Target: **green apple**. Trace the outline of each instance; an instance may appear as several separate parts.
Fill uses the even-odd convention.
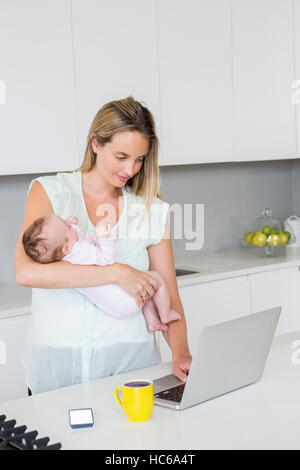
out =
[[[287,237],[288,237],[288,241],[290,241],[291,237],[291,233],[287,231],[284,232]]]
[[[278,235],[279,231],[279,230],[275,228],[271,228],[270,233],[270,235],[274,234]]]
[[[251,244],[252,242],[253,236],[254,238],[254,233],[250,232],[247,232],[244,237],[244,241],[248,244]]]
[[[280,240],[280,236],[277,234],[273,234],[269,235],[269,236],[267,240],[267,243],[271,246],[276,246],[280,245],[281,241]]]
[[[252,240],[252,243],[256,246],[261,247],[265,245],[267,238],[267,236],[261,232],[256,232]]]
[[[280,243],[283,245],[287,244],[289,241],[288,236],[284,233],[282,233],[279,235],[280,239]]]
[[[264,226],[262,231],[265,235],[269,235],[271,230],[271,227],[267,226]]]

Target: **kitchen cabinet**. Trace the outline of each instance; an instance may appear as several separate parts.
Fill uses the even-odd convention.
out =
[[[1,131],[0,148],[0,175],[62,171],[74,169],[78,159],[75,113],[75,98],[72,53],[72,42],[70,4],[69,0],[54,0],[50,2],[42,2],[38,0],[1,1],[0,30],[0,61],[1,65],[0,78],[5,84],[5,104],[0,104],[0,127]]]
[[[27,329],[28,321],[30,317],[30,311],[27,312],[29,313],[15,316],[10,315],[5,318],[0,317],[0,395],[0,402],[17,399],[27,395],[27,387],[25,383],[25,375],[22,363],[22,359],[24,352]]]
[[[188,342],[192,356],[195,348],[202,328],[219,323],[250,314],[251,310],[250,292],[249,283],[246,276],[199,284],[195,284],[188,286],[179,288],[179,292],[186,318],[188,334]],[[159,333],[159,345],[162,358],[163,361],[168,361],[172,359],[171,352],[169,347],[163,337],[162,333]]]
[[[239,266],[238,255],[228,256],[228,270],[222,269],[223,279],[209,280],[190,278],[189,284],[183,285],[179,283],[179,291],[185,314],[187,325],[189,346],[192,354],[196,347],[202,328],[278,306],[282,306],[282,311],[275,335],[279,335],[300,330],[300,274],[299,267],[300,251],[299,258],[292,259],[292,253],[283,258],[277,257],[279,268],[267,264],[260,266],[261,258],[257,257],[257,265],[254,265],[250,257],[248,268],[246,262],[239,265],[244,274],[226,277],[232,275],[235,264]],[[0,388],[0,402],[27,395],[22,362],[28,321],[30,317],[30,305],[31,289],[23,287],[6,287],[0,288],[0,383],[5,385]],[[170,349],[161,332],[156,334],[163,362],[172,360]],[[208,277],[220,275],[216,265],[215,270],[207,271]],[[6,362],[2,360],[4,343]],[[294,262],[293,266],[282,266]],[[258,273],[262,268],[266,270]],[[216,262],[214,258],[212,265]]]
[[[253,274],[249,275],[249,279],[251,292],[252,308],[253,313],[278,306],[282,306],[281,314],[276,331],[276,335],[288,333],[294,331],[300,330],[300,274],[299,267],[284,269],[268,272]]]
[[[275,332],[275,336],[300,330],[300,271],[298,266],[251,274],[244,276],[181,287],[179,291],[187,322],[188,338],[191,353],[197,345],[197,341],[202,328],[236,318],[280,306],[282,307],[281,315]],[[172,359],[171,352],[161,332],[157,336],[163,361],[168,361]]]
[[[95,114],[105,103],[131,95],[149,107],[155,119],[157,132],[160,142],[159,165],[173,165],[295,158],[300,156],[300,150],[296,148],[296,136],[300,140],[299,106],[293,104],[293,82],[299,74],[300,26],[300,0],[188,0],[184,2],[177,0],[86,0],[55,0],[48,2],[14,0],[1,3],[0,30],[0,43],[6,45],[0,51],[1,70],[0,74],[1,98],[5,87],[5,104],[0,104],[1,154],[0,175],[65,171],[76,169],[83,160],[87,134]]]
[[[231,58],[230,0],[189,0],[185,2],[178,0],[157,0],[161,116],[161,124],[162,140],[161,144],[163,165],[174,165],[230,161],[234,160],[233,151],[232,79]]]
[[[296,80],[293,84],[291,92],[292,94],[292,100],[294,107],[296,111],[296,119],[297,153],[297,158],[300,158],[300,0],[295,0],[295,11],[294,15],[295,21],[295,70],[296,74],[295,79]]]
[[[294,74],[293,21],[293,0],[232,0],[232,33],[233,55],[233,92],[236,157],[236,161],[287,159],[296,158],[295,113],[295,106],[292,102],[292,83],[295,78]]]
[[[78,108],[78,125],[80,154],[79,163],[83,160],[87,134],[93,119],[99,109],[109,101],[122,99],[132,95],[136,100],[141,101],[149,108],[153,115],[157,126],[157,133],[160,139],[159,79],[158,70],[155,0],[129,0],[125,2],[121,0],[72,0],[72,16],[74,32],[74,48],[77,110]]]

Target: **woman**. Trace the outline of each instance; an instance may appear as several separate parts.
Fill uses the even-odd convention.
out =
[[[105,314],[88,299],[72,288],[116,283],[135,298],[140,308],[154,293],[158,282],[146,271],[151,270],[157,271],[166,282],[171,298],[171,308],[181,314],[182,319],[171,323],[166,338],[171,348],[174,374],[185,382],[191,361],[187,340],[186,324],[177,286],[172,249],[167,218],[168,204],[162,201],[159,190],[158,144],[153,117],[149,110],[131,97],[108,103],[97,112],[89,131],[83,163],[78,170],[37,178],[30,183],[24,217],[17,244],[15,258],[15,275],[18,285],[32,287],[32,313],[28,333],[24,362],[26,382],[33,394],[156,364],[160,358],[154,335],[148,331],[142,314],[121,320]],[[22,236],[27,227],[36,219],[50,213],[54,213],[64,218],[74,215],[78,218],[78,224],[87,235],[93,235],[96,225],[105,219],[115,233],[118,254],[124,263],[117,263],[107,266],[81,266],[59,261],[44,265],[33,261],[25,254],[22,244]],[[144,208],[143,214],[135,214],[140,207]]]

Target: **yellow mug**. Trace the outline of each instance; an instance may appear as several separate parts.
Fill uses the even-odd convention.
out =
[[[154,389],[153,382],[146,379],[137,379],[135,380],[127,381],[124,385],[120,386],[115,389],[115,396],[118,403],[124,410],[129,421],[137,422],[141,422],[149,420],[152,414],[154,405]],[[119,393],[121,389],[123,401],[120,400]]]

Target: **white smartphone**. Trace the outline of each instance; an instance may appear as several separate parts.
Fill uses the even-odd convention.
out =
[[[81,409],[73,409],[69,410],[69,421],[71,428],[77,429],[76,428],[92,427],[94,423],[93,412],[91,408],[85,408]]]

